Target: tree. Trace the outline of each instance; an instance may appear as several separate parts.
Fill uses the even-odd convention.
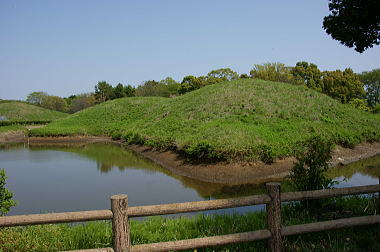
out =
[[[92,93],[85,93],[76,96],[71,103],[70,108],[70,112],[73,113],[95,105],[96,100],[94,94]]]
[[[331,14],[325,17],[323,21],[323,28],[334,39],[339,41],[344,45],[351,48],[355,46],[355,50],[361,53],[367,49],[373,47],[373,45],[379,45],[380,41],[380,0],[330,0],[329,7]]]
[[[178,95],[178,91],[180,86],[180,83],[179,83],[172,78],[171,77],[167,77],[159,82],[160,88],[165,92],[164,96],[167,97],[173,96],[174,95]]]
[[[101,103],[111,99],[113,99],[114,94],[113,91],[113,87],[105,81],[99,81],[97,85],[95,87],[95,95],[97,103]]]
[[[324,71],[322,76],[323,84],[323,88],[322,92],[332,97],[341,101],[342,103],[346,103],[355,98],[358,98],[362,99],[365,95],[365,93],[362,82],[359,80],[359,76],[353,72],[351,68],[346,68],[343,72],[339,70],[331,71]]]
[[[65,100],[62,98],[57,96],[53,96],[47,95],[42,98],[41,107],[52,110],[54,110],[62,112],[67,112],[68,110],[67,104]]]
[[[9,212],[9,211],[12,206],[16,206],[16,202],[11,198],[13,198],[13,194],[6,188],[5,189],[6,180],[7,176],[6,178],[5,170],[1,168],[0,173],[0,216],[2,216]]]
[[[244,73],[240,75],[239,78],[242,79],[249,79],[250,78],[249,75],[248,75]]]
[[[206,79],[205,77],[186,76],[185,76],[182,81],[179,88],[179,93],[182,94],[198,89],[206,85],[207,84]]]
[[[252,78],[257,78],[265,80],[291,83],[295,80],[294,79],[290,71],[290,68],[281,63],[266,63],[262,65],[255,64],[253,69],[249,72]]]
[[[46,95],[47,97],[47,93],[41,91],[39,92],[33,92],[28,95],[26,99],[27,102],[33,104],[37,105],[41,105],[42,101],[42,100]]]
[[[359,75],[359,77],[363,84],[366,91],[366,97],[368,104],[371,107],[375,107],[377,103],[378,105],[380,102],[380,69],[375,69],[369,72],[364,72]]]
[[[123,84],[119,83],[114,89],[113,87],[113,96],[115,99],[124,97],[126,96]]]
[[[124,85],[124,91],[125,97],[131,97],[135,96],[135,88],[130,85],[126,85],[125,87]]]
[[[223,79],[223,81],[227,81],[236,80],[239,78],[239,75],[235,72],[229,68],[220,68],[222,69],[213,70],[206,75],[209,77],[211,77]]]
[[[146,81],[141,85],[137,87],[136,92],[136,96],[160,96],[160,91],[158,87],[158,82],[154,80],[149,80],[147,81]]]
[[[295,67],[291,68],[291,72],[295,80],[295,83],[301,83],[305,85],[310,88],[314,89],[321,92],[323,88],[322,76],[322,72],[318,69],[317,65],[310,63],[302,61],[303,62],[297,62]]]

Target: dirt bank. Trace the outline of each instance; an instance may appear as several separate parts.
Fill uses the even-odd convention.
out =
[[[183,176],[207,182],[229,184],[261,183],[261,182],[280,179],[286,177],[292,167],[295,160],[294,158],[287,158],[280,160],[276,160],[274,164],[268,165],[261,162],[250,162],[224,163],[210,164],[194,165],[186,164],[176,153],[169,151],[159,152],[161,151],[154,151],[147,147],[134,145],[128,147],[138,153],[165,167],[174,173]],[[349,149],[338,146],[334,151],[331,166],[344,165],[363,159],[369,158],[380,154],[380,142],[374,143],[364,143],[357,146],[353,149]]]
[[[28,142],[32,146],[73,146],[84,145],[92,143],[101,142],[109,142],[113,140],[109,137],[97,136],[89,136],[55,137],[30,137],[28,138],[25,131],[8,131],[10,132],[0,133],[0,144],[13,143],[24,142]],[[33,128],[40,127],[42,126],[27,126],[28,129]]]
[[[281,179],[288,175],[290,170],[293,166],[294,158],[287,158],[275,161],[275,163],[268,165],[261,162],[249,162],[223,163],[194,165],[188,164],[177,154],[171,151],[155,151],[148,147],[136,145],[130,145],[128,148],[141,155],[161,165],[175,174],[197,180],[208,182],[234,185],[237,184],[260,183],[267,181]],[[24,132],[10,132],[0,135],[0,143],[22,142],[29,141],[30,146],[63,146],[82,145],[99,142],[109,142],[113,140],[109,137],[82,136],[68,137],[34,137],[28,138],[24,136]],[[363,159],[369,158],[380,154],[380,142],[374,143],[364,143],[357,146],[353,149],[349,149],[338,146],[334,151],[331,166],[344,165]]]

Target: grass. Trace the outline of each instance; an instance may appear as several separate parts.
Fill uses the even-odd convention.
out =
[[[33,105],[21,102],[13,101],[9,101],[5,102],[0,102],[0,116],[6,116],[7,120],[20,122],[25,121],[50,121],[65,117],[67,114],[61,112],[50,110]]]
[[[10,125],[8,126],[1,126],[0,129],[0,134],[2,133],[14,131],[25,130],[27,129],[23,126],[21,125]]]
[[[131,239],[133,245],[140,244],[194,238],[265,229],[265,212],[255,212],[244,215],[199,215],[189,218],[184,217],[176,218],[153,217],[142,220],[131,220]],[[64,224],[6,228],[0,229],[0,252],[40,251],[54,251],[108,247],[112,246],[112,229],[110,223],[105,221],[100,221],[74,225]],[[380,247],[380,225],[371,225],[294,236],[284,238],[284,251],[378,251]],[[324,205],[323,211],[308,212],[297,205],[283,205],[282,214],[283,225],[292,225],[327,220],[331,219],[374,214],[379,200],[374,197],[355,197],[336,198]],[[197,251],[266,251],[266,241],[258,241],[249,243],[212,248],[201,249]],[[317,214],[323,212],[324,214]]]
[[[149,97],[135,97],[118,99],[101,104],[79,112],[59,121],[54,122],[46,127],[32,130],[30,135],[37,136],[98,135],[106,135],[132,143],[144,144],[159,149],[173,149],[193,160],[203,162],[221,160],[261,160],[271,162],[272,158],[290,156],[300,141],[304,141],[314,134],[322,135],[336,143],[346,147],[351,147],[364,141],[378,141],[380,137],[380,116],[365,112],[339,102],[325,95],[304,87],[282,83],[248,79],[243,79],[205,87],[175,98]]]

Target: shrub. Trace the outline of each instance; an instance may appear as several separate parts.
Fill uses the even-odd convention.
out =
[[[259,146],[259,153],[261,161],[262,161],[266,164],[272,164],[274,161],[275,155],[270,145],[263,144]]]
[[[224,159],[223,155],[219,152],[217,152],[213,146],[209,143],[204,141],[197,143],[185,146],[184,145],[183,151],[189,162],[214,162],[224,160]]]
[[[2,169],[0,171],[0,216],[2,216],[9,212],[9,211],[12,206],[16,206],[16,202],[12,199],[13,195],[6,187],[5,189],[6,179],[5,171],[6,170]]]
[[[292,181],[293,186],[298,190],[302,191],[324,189],[331,188],[334,182],[326,176],[325,173],[329,167],[328,162],[332,157],[332,148],[333,146],[331,142],[324,139],[319,136],[312,136],[309,140],[302,142],[295,154],[297,161],[294,165],[291,171],[290,177]]]

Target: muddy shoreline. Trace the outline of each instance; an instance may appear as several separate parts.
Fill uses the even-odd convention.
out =
[[[272,165],[268,165],[262,162],[239,162],[231,163],[223,162],[212,164],[188,164],[176,153],[172,151],[157,151],[145,146],[135,145],[124,145],[129,149],[142,156],[162,166],[175,174],[204,182],[219,183],[232,185],[254,183],[254,184],[278,180],[282,179],[288,175],[295,159],[291,157],[275,161]],[[32,146],[73,146],[71,145],[81,146],[92,143],[107,142],[113,142],[123,144],[121,141],[114,141],[109,137],[84,136],[62,137],[26,137],[23,131],[15,132],[0,133],[0,144],[4,144],[22,142],[27,142]],[[362,143],[351,149],[344,148],[339,146],[334,150],[331,165],[333,167],[341,165],[346,165],[350,163],[375,156],[380,154],[380,141],[373,143]]]

